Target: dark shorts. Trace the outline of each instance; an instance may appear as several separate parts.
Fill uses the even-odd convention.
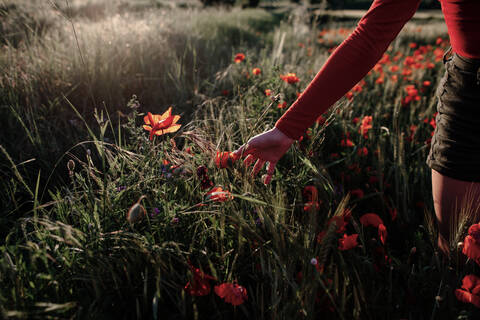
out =
[[[454,54],[452,58],[444,60],[446,71],[439,84],[436,94],[438,101],[437,107],[436,126],[432,140],[429,154],[426,162],[429,167],[448,177],[465,181],[480,182],[480,59],[468,59]]]

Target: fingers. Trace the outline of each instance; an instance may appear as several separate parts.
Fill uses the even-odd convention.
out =
[[[247,143],[246,143],[239,148],[233,152],[235,156],[239,158],[242,157],[246,156],[252,153],[253,153],[254,149]]]
[[[269,162],[267,166],[267,173],[264,179],[264,184],[266,185],[270,183],[275,169],[276,162]]]
[[[248,157],[247,155],[243,161],[243,164],[247,167],[248,167],[258,159],[253,156],[254,155],[249,154]]]
[[[253,167],[252,173],[252,177],[255,177],[257,174],[262,168],[265,163],[265,160],[257,159],[257,161]]]

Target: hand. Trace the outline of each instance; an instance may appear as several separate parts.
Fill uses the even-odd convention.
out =
[[[288,150],[295,140],[288,137],[278,129],[274,127],[274,128],[253,137],[245,144],[238,149],[234,151],[234,155],[239,158],[245,156],[244,163],[247,167],[251,165],[256,159],[256,161],[251,174],[253,178],[262,168],[266,161],[268,162],[267,169],[267,173],[264,180],[264,184],[269,184],[273,175],[276,163]]]

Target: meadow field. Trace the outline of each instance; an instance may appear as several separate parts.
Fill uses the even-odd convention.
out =
[[[0,311],[0,318],[28,319],[478,319],[480,303],[476,286],[479,260],[463,255],[462,246],[471,224],[468,202],[459,208],[465,218],[455,222],[450,241],[452,260],[444,260],[436,247],[437,233],[431,193],[430,170],[425,163],[435,125],[436,102],[435,89],[445,70],[442,59],[450,44],[443,20],[411,20],[369,74],[331,108],[293,145],[277,165],[271,184],[265,185],[260,176],[251,178],[251,169],[230,154],[252,137],[272,128],[275,122],[299,96],[338,44],[349,35],[358,21],[313,15],[302,6],[275,9],[203,8],[195,1],[128,0],[56,1],[0,0]],[[151,127],[160,119],[171,121],[164,132]]]

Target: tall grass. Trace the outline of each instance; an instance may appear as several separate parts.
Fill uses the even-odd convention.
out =
[[[384,67],[385,81],[378,84],[379,70],[367,75],[362,91],[342,100],[298,143],[279,161],[272,185],[265,186],[240,163],[221,170],[215,164],[216,150],[234,150],[254,135],[272,127],[284,110],[265,95],[265,88],[290,105],[328,57],[328,51],[345,37],[352,24],[311,25],[300,10],[281,21],[263,10],[236,11],[180,9],[153,6],[121,12],[98,0],[93,4],[106,7],[101,16],[75,12],[80,4],[55,9],[54,26],[24,42],[7,45],[1,55],[2,125],[9,130],[1,139],[1,198],[5,205],[1,212],[0,312],[3,317],[19,318],[288,319],[425,319],[440,316],[474,318],[476,312],[458,303],[451,292],[461,274],[449,278],[448,266],[436,254],[428,169],[424,163],[432,130],[430,121],[435,111],[434,88],[444,70],[430,48],[423,59],[434,62],[434,69],[417,68],[408,79],[391,80],[395,72]],[[210,285],[236,281],[247,289],[249,300],[237,307],[230,306],[213,293],[191,297],[183,287],[194,278],[189,263],[218,279]],[[387,51],[392,59],[399,51],[403,58],[389,65],[403,65],[404,58],[414,53],[409,44],[434,45],[438,36],[445,38],[445,29],[411,24]],[[150,140],[141,125],[146,112],[160,113],[173,104],[173,114],[181,114],[182,130]],[[220,203],[207,196],[196,170],[203,165],[213,183],[232,193],[233,199]],[[345,233],[358,235],[359,247],[344,251],[339,250],[338,224],[329,222],[352,212]],[[387,226],[388,237],[384,246],[375,230],[361,225],[359,218],[367,212],[376,212]],[[423,89],[420,100],[403,106],[406,85],[415,84],[419,89],[425,79],[432,83]],[[316,186],[320,206],[306,210],[305,186]],[[147,215],[134,224],[127,219],[127,211],[137,202],[146,209]],[[372,115],[373,127],[365,138],[359,131],[358,119]],[[285,84],[278,75],[294,71],[302,81],[294,85]],[[246,60],[237,64],[231,62],[235,53],[246,52]],[[350,148],[340,145],[347,133],[356,145]],[[262,68],[260,76],[250,73],[254,67]],[[363,157],[357,153],[365,146],[369,153]],[[321,29],[331,30],[320,38]],[[437,45],[445,50],[446,42]]]

